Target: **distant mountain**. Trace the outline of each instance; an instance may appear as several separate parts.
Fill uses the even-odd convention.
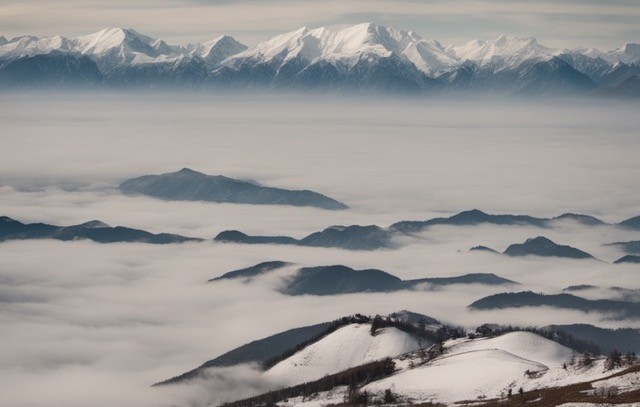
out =
[[[332,266],[308,267],[300,269],[298,273],[293,280],[289,282],[284,292],[289,295],[329,295],[353,293],[390,291],[402,281],[399,278],[383,271],[374,269],[360,270],[355,270],[345,266],[336,265]]]
[[[31,88],[70,87],[93,88],[102,85],[103,75],[93,60],[85,56],[54,51],[48,54],[42,54],[24,57],[0,62],[0,88]]]
[[[342,265],[307,267],[299,268],[296,274],[292,276],[287,275],[286,284],[282,289],[282,293],[289,295],[330,295],[372,292],[390,292],[404,290],[432,288],[455,284],[510,285],[514,285],[519,283],[492,274],[482,273],[477,273],[451,277],[427,278],[411,280],[402,280],[398,277],[381,270],[374,269],[358,270]],[[219,277],[208,280],[210,282],[233,279],[249,279],[279,270],[293,264],[279,261],[261,263],[254,266],[226,273]]]
[[[516,292],[502,293],[489,296],[476,301],[469,305],[470,309],[483,310],[546,306],[565,309],[577,310],[585,312],[598,312],[615,314],[617,318],[640,318],[640,303],[636,302],[632,302],[611,300],[590,300],[568,294],[545,295],[528,291],[524,292]]]
[[[526,215],[512,215],[508,214],[496,215],[491,215],[477,209],[464,211],[452,216],[444,218],[435,218],[424,221],[402,221],[391,225],[390,229],[407,233],[411,233],[421,231],[429,227],[439,225],[466,226],[471,226],[483,224],[532,226],[544,228],[552,226],[559,221],[564,221],[569,220],[586,225],[591,226],[606,225],[603,221],[591,216],[579,214],[568,213],[552,218],[539,218]]]
[[[353,226],[333,226],[318,232],[313,233],[301,239],[297,239],[285,236],[250,236],[238,231],[224,231],[218,234],[214,239],[215,241],[231,243],[256,244],[283,244],[315,247],[340,248],[350,250],[374,250],[384,248],[388,248],[392,246],[392,233],[375,225],[367,226],[351,225]]]
[[[636,255],[626,255],[614,261],[614,264],[631,263],[633,263],[640,264],[640,256]]]
[[[640,241],[628,241],[626,242],[619,242],[607,244],[607,246],[614,246],[618,247],[628,254],[640,254]]]
[[[472,226],[486,224],[516,226],[532,226],[542,228],[551,228],[562,222],[571,221],[587,226],[612,226],[592,216],[568,213],[552,218],[538,218],[526,215],[492,215],[476,209],[462,212],[446,218],[435,218],[424,221],[403,221],[395,223],[386,229],[375,225],[363,226],[356,225],[346,226],[332,226],[321,231],[313,233],[302,239],[297,239],[286,236],[251,236],[236,230],[225,230],[215,237],[216,241],[252,244],[286,244],[317,247],[334,247],[355,250],[371,250],[394,247],[393,238],[403,234],[413,234],[437,225],[464,226]],[[484,246],[479,246],[471,250],[494,250]],[[532,243],[542,243],[536,240]]]
[[[307,190],[291,190],[261,186],[257,183],[225,177],[220,175],[214,176],[208,175],[186,168],[177,172],[158,175],[147,175],[127,180],[120,184],[119,188],[122,193],[134,195],[139,194],[167,200],[222,202],[247,204],[309,206],[332,210],[347,209],[348,207],[342,203],[321,194]]]
[[[634,328],[630,328],[608,329],[586,324],[573,324],[571,325],[550,325],[549,328],[567,333],[577,339],[595,343],[605,353],[609,353],[615,350],[625,353],[630,352],[640,353],[640,329]]]
[[[602,287],[583,284],[585,285],[576,285],[567,287],[562,290],[564,292],[580,292],[587,293],[591,290],[591,294],[595,294],[601,298],[620,300],[627,302],[640,302],[640,289],[627,288],[623,287]]]
[[[539,237],[527,239],[523,244],[512,244],[505,250],[504,254],[514,257],[519,256],[535,255],[536,256],[573,258],[578,259],[591,259],[595,257],[585,252],[570,246],[563,245],[559,245],[547,238],[540,236]]]
[[[222,280],[234,279],[241,278],[250,279],[250,278],[262,275],[266,273],[292,265],[292,263],[285,262],[281,261],[272,261],[268,262],[265,262],[249,267],[228,272],[219,277],[213,278],[207,281],[212,282]]]
[[[479,246],[475,246],[469,249],[471,251],[478,251],[483,252],[494,253],[499,254],[499,252],[493,249],[486,246],[480,245]]]
[[[425,39],[415,33],[371,23],[363,23],[335,31],[325,28],[302,28],[270,38],[250,49],[227,35],[199,44],[173,45],[140,33],[131,28],[115,27],[77,38],[25,36],[0,40],[0,78],[7,63],[52,53],[61,53],[87,58],[98,67],[102,86],[155,88],[171,86],[274,89],[329,90],[344,92],[364,91],[439,94],[446,92],[474,92],[528,95],[554,95],[595,94],[629,96],[638,95],[636,75],[640,74],[640,57],[637,52],[638,44],[630,43],[619,49],[608,51],[590,49],[562,50],[545,47],[534,39],[502,36],[490,41],[476,40],[460,45],[446,45],[435,40]],[[45,76],[46,70],[25,70],[23,76],[33,78],[32,82],[24,81],[21,85],[38,84],[43,87],[61,74]],[[70,65],[66,76],[86,78],[96,67]],[[60,83],[66,85],[87,83],[76,80]]]
[[[600,96],[603,96],[619,98],[640,98],[640,74],[636,73],[629,76],[613,84],[598,89],[595,93]]]
[[[640,230],[640,216],[636,216],[621,222],[617,224],[619,226],[630,229],[635,229]]]
[[[0,217],[0,242],[10,240],[47,239],[61,240],[65,241],[86,239],[101,243],[136,242],[159,244],[181,243],[191,241],[202,241],[202,239],[192,238],[168,233],[154,234],[141,230],[118,226],[112,227],[99,221],[92,221],[79,225],[63,227],[40,223],[25,224],[8,217]]]

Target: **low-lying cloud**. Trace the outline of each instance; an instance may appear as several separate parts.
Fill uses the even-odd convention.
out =
[[[612,223],[640,214],[640,198],[633,191],[640,176],[637,162],[639,117],[631,105],[446,102],[419,99],[368,101],[324,97],[309,101],[299,96],[216,97],[201,95],[22,95],[2,95],[3,147],[0,151],[0,213],[24,221],[72,225],[96,218],[111,224],[206,238],[231,228],[257,234],[283,234],[300,237],[333,224],[377,224],[385,227],[396,221],[448,215],[476,207],[491,213],[522,213],[552,217],[568,211],[587,213]],[[270,260],[285,260],[304,266],[343,264],[356,268],[380,268],[404,279],[460,275],[475,272],[493,273],[523,283],[521,288],[555,294],[568,285],[588,284],[637,288],[637,266],[607,264],[623,253],[602,243],[639,239],[637,232],[564,223],[551,230],[526,227],[433,227],[412,238],[402,238],[400,249],[366,252],[286,246],[254,246],[208,242],[161,246],[142,244],[99,244],[90,242],[18,241],[0,243],[0,396],[3,404],[18,406],[161,406],[215,403],[269,387],[250,366],[211,373],[222,379],[180,387],[149,388],[151,384],[183,372],[244,343],[291,328],[326,321],[352,313],[385,314],[405,308],[469,328],[484,322],[536,325],[582,322],[608,326],[634,325],[638,321],[612,321],[600,315],[570,311],[530,309],[470,312],[465,307],[479,298],[502,291],[502,287],[454,286],[440,290],[316,297],[288,297],[277,292],[277,278],[250,285],[231,280],[208,285],[205,281],[231,270]],[[173,171],[186,166],[207,173],[252,178],[271,186],[314,189],[347,203],[353,209],[336,212],[305,208],[164,201],[120,195],[114,187],[129,176]],[[606,262],[563,259],[515,258],[466,250],[481,243],[499,250],[539,234],[586,251]],[[249,391],[235,394],[233,383]]]

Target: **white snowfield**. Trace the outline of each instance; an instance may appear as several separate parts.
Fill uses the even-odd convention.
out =
[[[338,329],[334,332],[275,365],[264,374],[270,378],[283,383],[298,384],[319,379],[326,375],[335,373],[370,362],[390,357],[394,357],[420,349],[421,344],[414,336],[394,328],[385,328],[378,330],[373,337],[370,332],[371,324],[351,324]],[[424,346],[429,346],[425,342]]]
[[[600,58],[611,64],[622,62],[631,63],[640,61],[640,45],[631,43],[611,51],[592,49],[562,50],[549,48],[541,45],[533,38],[523,38],[502,36],[490,41],[474,40],[462,45],[444,45],[437,41],[425,39],[417,34],[371,23],[365,23],[335,31],[323,27],[312,29],[304,27],[294,31],[276,36],[249,49],[231,37],[225,35],[202,44],[169,45],[163,41],[141,34],[130,28],[108,28],[95,33],[75,38],[22,36],[0,42],[0,57],[16,57],[50,53],[55,51],[76,53],[91,56],[101,69],[108,71],[124,64],[162,63],[187,57],[198,57],[205,61],[212,70],[224,66],[235,68],[247,64],[251,65],[274,62],[281,66],[294,59],[303,64],[326,62],[339,69],[348,70],[361,60],[367,61],[394,55],[425,73],[432,75],[443,73],[468,61],[472,61],[482,66],[490,65],[494,70],[512,68],[526,61],[537,60],[547,60],[564,52],[594,58]]]
[[[446,353],[427,364],[413,369],[403,369],[392,376],[365,386],[364,390],[379,394],[389,389],[398,394],[417,400],[435,400],[447,403],[464,400],[473,400],[505,396],[510,388],[514,394],[521,388],[526,391],[539,388],[565,385],[603,377],[611,373],[603,373],[602,362],[589,369],[575,370],[572,366],[565,370],[562,365],[569,360],[573,350],[529,332],[515,332],[491,339],[461,340],[448,341],[445,345]]]

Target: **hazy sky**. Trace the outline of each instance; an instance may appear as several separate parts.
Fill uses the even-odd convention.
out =
[[[335,28],[371,21],[405,30],[413,30],[425,37],[437,39],[447,43],[462,43],[476,38],[491,39],[503,34],[536,37],[544,44],[556,47],[597,47],[609,49],[616,48],[627,42],[640,42],[640,2],[633,0],[566,0],[561,2],[550,0],[419,0],[203,0],[55,0],[1,0],[0,5],[0,34],[9,37],[28,34],[76,36],[91,33],[107,27],[122,26],[132,27],[145,34],[174,43],[182,43],[203,41],[228,33],[251,46],[276,34],[293,30],[303,26],[330,26]]]

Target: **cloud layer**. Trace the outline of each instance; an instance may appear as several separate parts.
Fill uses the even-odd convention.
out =
[[[34,94],[2,95],[3,146],[0,152],[0,198],[3,214],[25,221],[70,225],[97,218],[110,224],[210,238],[223,229],[236,228],[258,234],[288,234],[298,237],[333,224],[388,224],[405,219],[426,219],[476,207],[491,213],[524,213],[548,217],[568,211],[583,212],[613,223],[640,214],[640,198],[633,191],[640,176],[637,106],[590,103],[518,103],[495,101],[374,100],[318,98],[310,100],[300,96],[221,96],[173,94],[101,94]],[[187,388],[148,388],[150,384],[185,371],[246,342],[298,326],[320,322],[358,312],[374,314],[409,309],[452,323],[471,327],[484,322],[545,325],[551,323],[591,322],[604,326],[638,324],[575,312],[528,310],[500,312],[468,312],[465,307],[478,298],[495,293],[499,288],[458,286],[439,291],[321,297],[287,297],[272,290],[277,279],[248,286],[239,282],[203,283],[225,272],[269,260],[284,260],[306,265],[344,264],[356,268],[381,268],[404,279],[489,272],[523,283],[523,288],[552,293],[574,284],[637,286],[637,267],[588,261],[508,258],[485,253],[467,253],[467,249],[481,243],[502,251],[507,245],[544,232],[534,228],[484,226],[467,228],[434,227],[397,249],[358,253],[330,249],[202,243],[164,246],[42,241],[0,243],[0,396],[3,404],[18,406],[98,406],[150,406],[216,402],[248,393],[220,393],[231,381],[254,393],[275,384],[261,381],[249,366],[211,374],[221,378]],[[186,166],[208,173],[256,179],[272,186],[318,190],[351,205],[351,210],[338,212],[299,208],[172,202],[120,195],[113,187],[127,177],[172,171]],[[575,246],[609,262],[622,253],[601,243],[639,238],[637,234],[608,227],[593,228],[567,223],[543,234],[560,243]]]

